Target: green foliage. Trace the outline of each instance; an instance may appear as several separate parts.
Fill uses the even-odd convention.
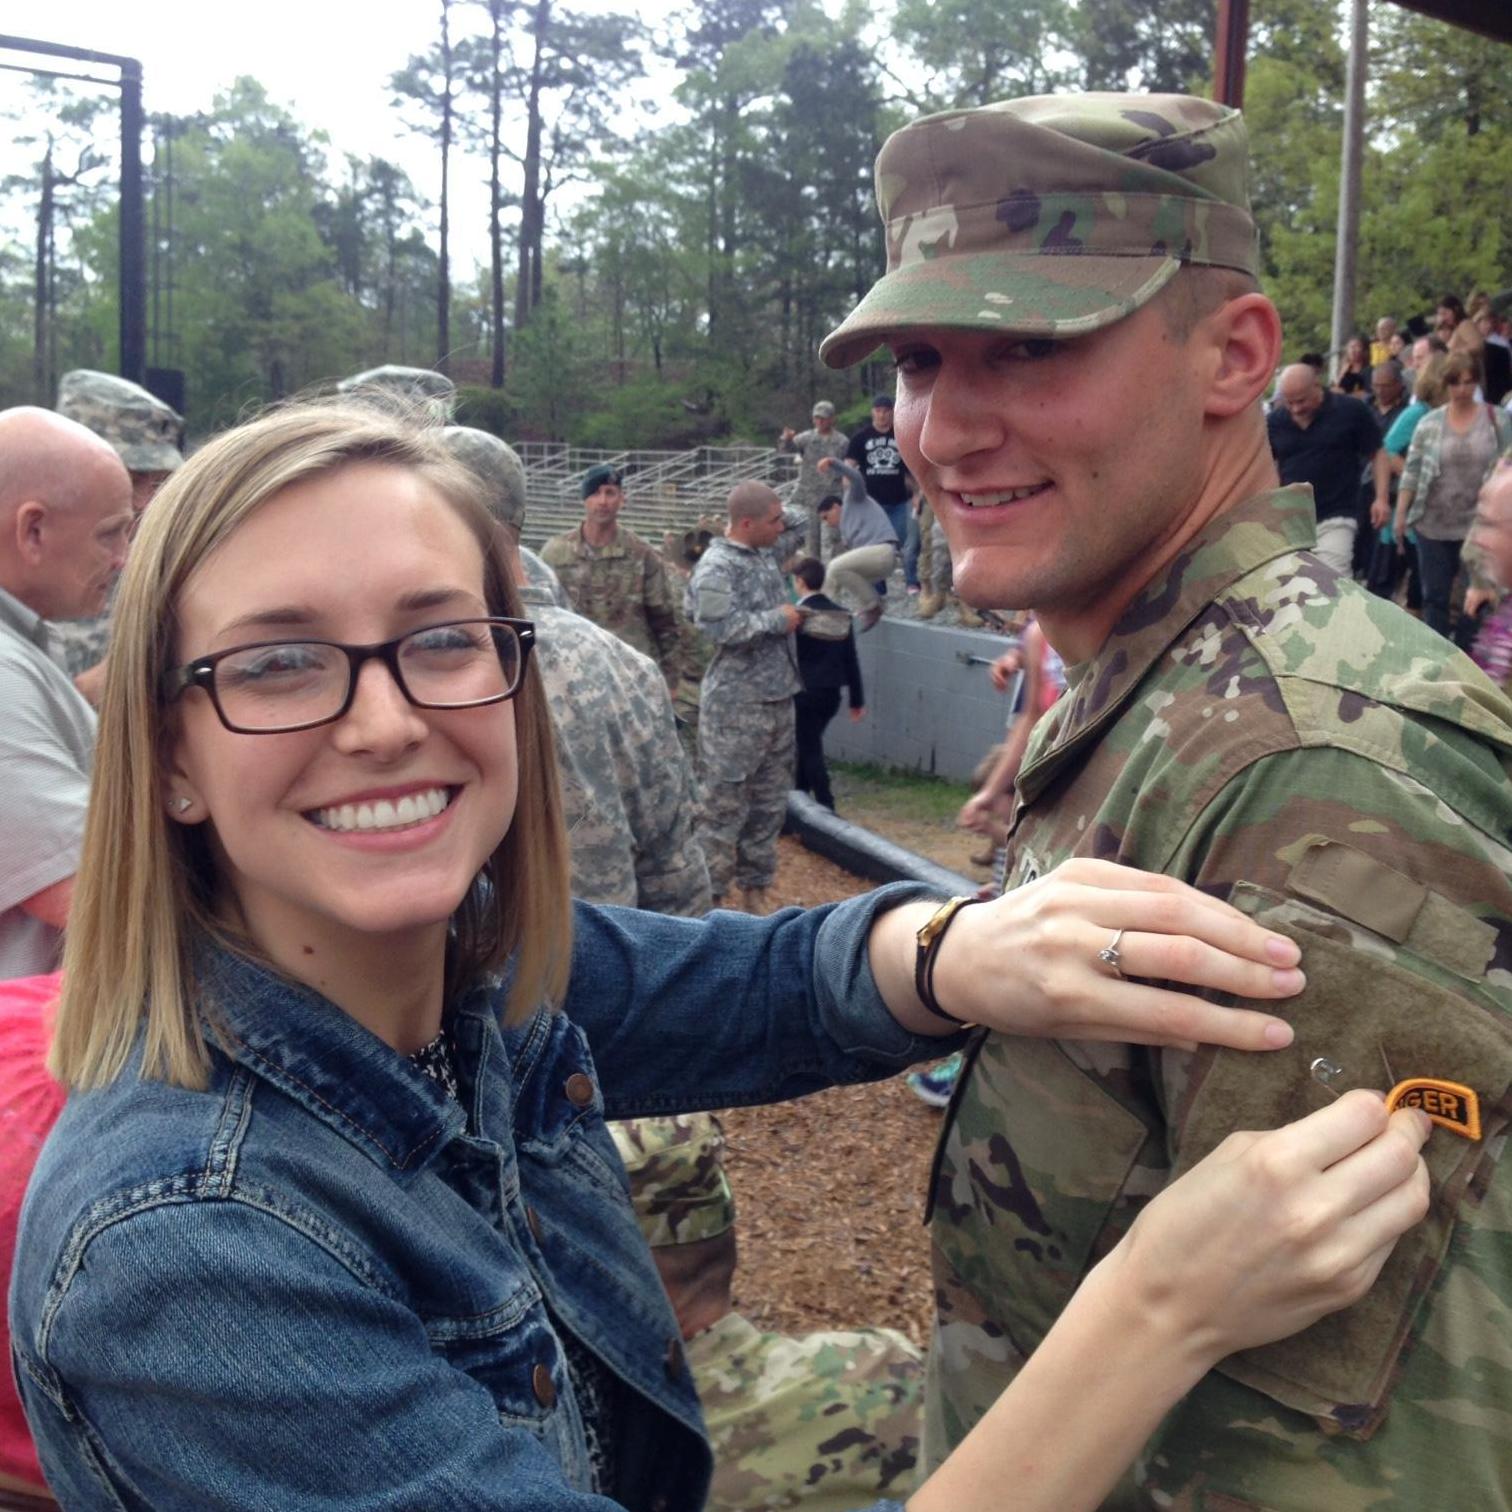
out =
[[[923,109],[975,106],[1018,95],[1048,93],[1071,83],[1072,71],[1066,50],[1071,28],[1071,12],[1064,0],[1018,0],[1010,5],[998,0],[897,0],[892,33],[927,74],[922,92],[909,91],[911,102]]]
[[[899,0],[891,12],[847,0],[692,0],[659,45],[682,71],[675,99],[654,110],[656,129],[621,139],[647,33],[638,17],[562,9],[556,0],[450,1],[454,130],[450,172],[476,175],[496,93],[501,106],[500,273],[454,268],[446,346],[459,372],[508,350],[502,390],[465,389],[463,417],[501,435],[607,446],[675,446],[725,438],[763,443],[825,396],[853,428],[888,375],[881,366],[834,374],[816,364],[816,347],[885,266],[871,191],[873,158],[887,132],[923,109],[1067,87],[1206,88],[1215,0]],[[172,218],[172,233],[149,259],[174,292],[151,341],[151,362],[186,369],[192,429],[224,424],[249,406],[384,361],[427,363],[437,355],[440,260],[430,208],[394,164],[381,158],[328,160],[326,145],[250,79],[238,80],[204,117],[156,124],[172,135],[173,179],[152,185],[148,220]],[[1374,7],[1357,320],[1417,314],[1443,293],[1512,283],[1512,104],[1504,85],[1507,50],[1395,6]],[[7,183],[14,240],[0,239],[0,404],[45,399],[58,370],[115,364],[117,221],[101,102],[44,83],[14,126],[36,164]],[[1288,355],[1328,342],[1344,82],[1340,0],[1253,0],[1247,107],[1265,285],[1284,313]],[[399,119],[438,143],[447,79],[439,47],[410,60],[391,77]],[[36,228],[47,186],[55,216],[38,342]],[[498,70],[487,33],[492,13],[501,19]]]
[[[506,392],[481,385],[458,385],[456,399],[456,423],[486,431],[504,440],[518,437],[516,410]]]
[[[599,396],[598,404],[582,421],[575,439],[583,446],[610,449],[682,449],[708,442],[715,432],[711,418],[689,409],[682,387],[649,373],[607,390]]]

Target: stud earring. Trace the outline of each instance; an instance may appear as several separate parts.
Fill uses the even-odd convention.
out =
[[[183,796],[178,796],[173,801],[173,806],[176,812],[181,814],[187,811],[192,805],[192,801],[189,797]]]

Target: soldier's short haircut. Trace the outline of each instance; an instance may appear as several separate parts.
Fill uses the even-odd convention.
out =
[[[730,522],[752,519],[765,515],[778,496],[768,485],[753,480],[737,484],[731,491],[727,500],[727,511]]]
[[[1155,298],[1169,331],[1179,341],[1187,340],[1200,322],[1224,304],[1245,294],[1259,292],[1258,282],[1248,273],[1227,268],[1186,265]]]

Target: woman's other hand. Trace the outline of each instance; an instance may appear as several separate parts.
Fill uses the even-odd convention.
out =
[[[1389,1116],[1380,1095],[1356,1089],[1306,1118],[1269,1133],[1235,1133],[1150,1203],[1108,1262],[1123,1305],[1172,1341],[1183,1340],[1201,1369],[1234,1352],[1289,1336],[1360,1299],[1371,1287],[1400,1235],[1427,1214],[1430,1192],[1428,1171],[1419,1153],[1433,1127],[1425,1115],[1407,1108]]]

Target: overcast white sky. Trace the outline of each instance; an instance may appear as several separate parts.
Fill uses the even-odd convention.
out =
[[[0,32],[139,58],[143,64],[146,111],[182,114],[208,108],[216,94],[240,74],[251,74],[304,124],[328,133],[335,162],[342,152],[384,156],[404,167],[423,194],[434,201],[439,191],[438,153],[421,138],[404,131],[387,89],[389,75],[431,45],[437,33],[439,6],[429,0],[134,0],[53,0],[44,6],[0,5]],[[467,258],[482,259],[486,245],[486,166],[480,158],[453,159],[453,253],[464,267]],[[631,9],[654,26],[678,7],[665,0],[576,0],[585,9]],[[0,110],[23,98],[27,81],[22,74],[0,71]],[[0,143],[0,177],[23,166],[27,157],[8,140]],[[15,204],[4,207],[7,226],[25,219]],[[27,62],[29,54],[4,53],[0,62]],[[69,69],[77,65],[38,59],[43,65]],[[467,7],[453,9],[466,25]]]

